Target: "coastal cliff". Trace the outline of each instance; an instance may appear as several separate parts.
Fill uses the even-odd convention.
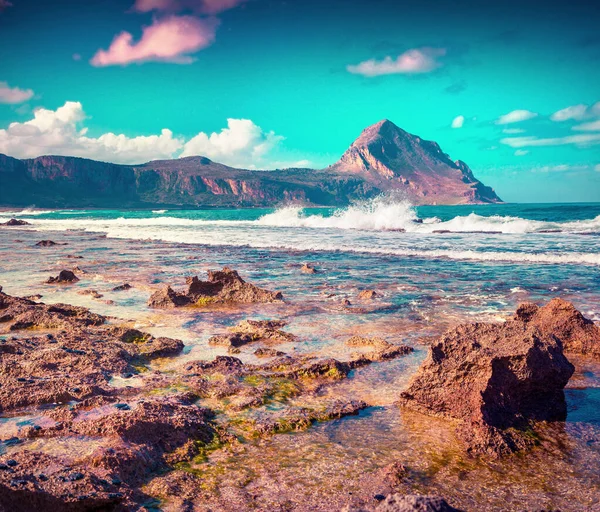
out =
[[[245,170],[228,167],[201,156],[150,162],[139,165],[120,165],[67,156],[43,156],[32,159],[20,160],[0,154],[0,204],[7,206],[76,207],[119,207],[168,206],[229,207],[273,206],[282,203],[331,206],[345,205],[353,200],[370,198],[389,191],[398,191],[414,204],[447,204],[492,203],[501,201],[494,191],[477,180],[467,165],[461,161],[453,162],[435,143],[407,133],[389,121],[385,120],[366,128],[336,164],[320,170],[294,168],[270,171]]]

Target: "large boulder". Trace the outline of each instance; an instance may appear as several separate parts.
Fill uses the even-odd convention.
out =
[[[401,394],[400,404],[430,414],[460,420],[458,435],[466,442],[469,451],[484,452],[494,455],[512,452],[530,445],[534,439],[530,430],[536,422],[562,420],[566,419],[566,404],[563,390],[575,369],[563,353],[562,332],[549,325],[541,330],[535,322],[524,322],[519,316],[502,324],[479,323],[460,325],[444,334],[430,349],[427,357],[406,391]]]

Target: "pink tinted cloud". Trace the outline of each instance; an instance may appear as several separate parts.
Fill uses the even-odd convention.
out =
[[[139,12],[162,11],[176,13],[188,10],[199,13],[210,14],[216,14],[233,8],[245,2],[247,0],[136,0],[133,9]]]
[[[17,87],[10,87],[8,83],[0,80],[0,104],[15,104],[22,103],[28,100],[34,96],[34,92],[30,89],[21,89]]]
[[[98,67],[155,61],[159,61],[186,64],[193,62],[193,58],[189,55],[214,43],[218,20],[211,18],[201,19],[191,16],[169,16],[159,20],[155,20],[151,26],[143,28],[142,36],[138,42],[134,42],[132,34],[124,31],[116,36],[107,50],[98,50],[91,60],[91,64]]]
[[[8,7],[11,7],[13,4],[7,0],[0,0],[0,12],[4,9]]]
[[[355,65],[348,65],[347,69],[350,73],[363,75],[369,77],[392,74],[414,74],[430,72],[438,68],[442,65],[437,59],[446,55],[446,49],[442,48],[422,47],[408,50],[394,59],[389,56],[380,61],[373,59],[368,60]]]

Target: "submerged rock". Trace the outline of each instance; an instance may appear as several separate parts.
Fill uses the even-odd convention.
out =
[[[371,300],[379,296],[379,295],[376,291],[369,289],[368,290],[364,290],[360,291],[358,295],[358,299],[363,300]]]
[[[46,284],[69,283],[73,283],[79,281],[79,278],[75,275],[73,271],[67,270],[62,270],[57,277],[50,277],[46,282]]]
[[[310,264],[306,263],[305,262],[301,268],[301,272],[308,274],[315,274],[319,272]]]
[[[229,328],[230,334],[212,336],[209,340],[209,344],[230,347],[238,347],[256,341],[261,341],[275,343],[283,343],[293,341],[297,338],[293,335],[281,330],[287,323],[282,321],[264,320],[259,321],[253,320],[244,320],[237,325]]]
[[[133,287],[128,283],[124,283],[124,284],[117,286],[112,289],[112,291],[125,291],[130,289]]]
[[[566,404],[563,390],[575,369],[565,356],[559,330],[547,325],[543,331],[533,322],[522,322],[522,312],[514,319],[502,324],[477,323],[460,325],[446,333],[430,347],[428,355],[408,389],[401,394],[400,404],[429,414],[461,420],[457,433],[466,442],[468,450],[498,455],[514,451],[531,445],[535,441],[530,430],[536,422],[562,420],[566,419]]]
[[[186,293],[175,292],[169,287],[154,293],[150,298],[148,306],[158,308],[170,308],[188,305],[204,306],[217,303],[267,303],[283,300],[282,292],[274,292],[260,288],[243,280],[235,270],[225,267],[220,271],[208,271],[208,281],[201,281],[196,277],[187,278],[188,289]]]
[[[42,247],[50,247],[60,245],[68,245],[65,243],[57,243],[51,240],[41,240],[35,244],[35,246]]]
[[[263,358],[272,357],[279,357],[287,355],[284,352],[270,348],[261,348],[263,347],[259,348],[254,351],[254,355],[257,357]]]
[[[346,341],[346,345],[351,347],[370,348],[371,350],[367,352],[359,352],[352,354],[353,360],[358,361],[362,359],[366,359],[370,361],[381,361],[390,359],[413,352],[414,348],[404,345],[394,345],[379,337],[368,338],[359,336],[353,336]]]
[[[92,298],[99,299],[103,297],[103,294],[100,294],[97,290],[89,289],[88,290],[84,290],[77,292],[78,294],[83,295],[90,295]]]

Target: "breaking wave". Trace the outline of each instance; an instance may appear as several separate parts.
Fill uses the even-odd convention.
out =
[[[407,202],[387,199],[380,197],[367,202],[360,203],[341,209],[335,210],[332,215],[306,214],[306,210],[300,207],[285,207],[264,216],[256,221],[258,225],[278,227],[328,228],[385,231],[402,231],[418,233],[450,232],[455,233],[498,233],[515,234],[557,232],[600,232],[600,215],[593,219],[567,222],[546,222],[508,216],[484,216],[474,213],[464,216],[457,216],[445,222],[436,217],[419,218],[414,207]]]
[[[43,215],[50,214],[55,212],[55,210],[42,210],[30,208],[27,208],[22,210],[16,211],[0,211],[0,217],[9,217],[32,216],[38,216]]]

